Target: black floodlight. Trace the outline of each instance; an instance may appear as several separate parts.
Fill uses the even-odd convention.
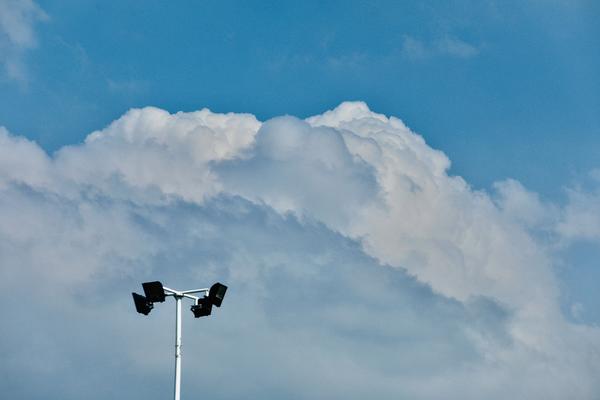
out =
[[[146,315],[148,315],[153,308],[153,303],[146,298],[146,297],[136,293],[132,293],[136,309],[137,312]]]
[[[152,282],[146,282],[142,284],[145,295],[149,301],[154,302],[165,302],[165,295],[163,286],[160,281],[154,281]]]
[[[222,306],[221,305],[227,289],[227,286],[217,282],[210,287],[208,298],[209,298],[211,303],[218,307]]]
[[[195,318],[197,318],[210,315],[212,310],[212,305],[213,305],[208,297],[203,297],[205,298],[198,299],[197,304],[191,306],[191,310],[193,313]]]

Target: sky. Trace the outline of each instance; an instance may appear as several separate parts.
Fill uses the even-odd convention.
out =
[[[163,398],[172,394],[173,303],[158,304],[147,318],[134,312],[130,292],[141,290],[140,282],[160,280],[168,286],[186,290],[221,280],[230,287],[222,307],[207,318],[195,320],[184,305],[183,397],[291,399],[377,397],[384,399],[597,399],[600,395],[600,315],[596,285],[600,276],[600,39],[597,1],[308,2],[126,1],[119,2],[0,0],[0,302],[4,324],[0,325],[0,389],[12,398],[37,399]]]

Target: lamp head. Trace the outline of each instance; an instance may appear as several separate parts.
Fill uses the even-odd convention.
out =
[[[132,293],[133,298],[136,309],[137,312],[146,315],[148,315],[153,308],[153,303],[146,298],[146,297],[136,293]]]
[[[222,303],[224,297],[228,287],[218,282],[214,284],[210,288],[209,292],[208,297],[213,305],[220,307]]]
[[[199,318],[201,317],[210,315],[212,310],[212,305],[213,305],[209,298],[205,296],[204,298],[198,299],[197,303],[196,304],[191,306],[191,310],[193,313],[195,318]]]
[[[159,281],[154,281],[152,282],[148,282],[142,283],[143,288],[146,297],[149,301],[154,302],[165,302],[165,295],[162,283]]]

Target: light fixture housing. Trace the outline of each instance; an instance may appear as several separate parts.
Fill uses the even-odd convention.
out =
[[[136,309],[137,312],[146,315],[148,315],[153,308],[153,303],[146,298],[146,297],[139,294],[133,292],[132,294]]]
[[[160,281],[154,281],[152,282],[148,282],[142,283],[143,289],[146,297],[149,301],[154,302],[165,302],[165,294],[163,286]]]
[[[214,284],[210,288],[209,292],[208,297],[211,303],[216,306],[219,307],[221,306],[223,299],[227,290],[227,286],[224,285],[218,282]]]
[[[191,306],[191,310],[193,313],[195,318],[199,318],[201,317],[210,315],[212,311],[212,306],[213,304],[208,297],[199,298],[196,304]]]

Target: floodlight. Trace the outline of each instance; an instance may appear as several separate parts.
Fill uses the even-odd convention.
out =
[[[204,298],[198,299],[196,304],[191,306],[191,310],[193,313],[195,318],[197,318],[210,315],[212,310],[212,305],[213,305],[209,298],[205,296]]]
[[[163,286],[160,281],[154,281],[152,282],[148,282],[142,283],[143,289],[148,300],[152,302],[165,302],[165,295]]]
[[[153,303],[146,298],[146,297],[136,293],[132,293],[136,309],[137,312],[146,315],[148,315],[153,308]]]
[[[208,297],[209,298],[211,303],[218,307],[222,306],[221,305],[227,289],[227,286],[224,285],[218,282],[211,286]]]
[[[136,293],[132,293],[137,312],[147,316],[154,307],[154,302],[164,302],[167,296],[174,298],[176,306],[175,331],[175,368],[174,391],[174,400],[180,400],[181,362],[181,340],[182,336],[181,331],[182,325],[181,321],[182,303],[183,299],[192,299],[194,302],[191,309],[195,318],[198,318],[211,315],[213,306],[220,307],[228,287],[218,282],[208,288],[203,288],[187,290],[177,290],[166,287],[159,281],[151,281],[142,284],[145,296]],[[194,296],[198,293],[202,293],[202,297]]]

